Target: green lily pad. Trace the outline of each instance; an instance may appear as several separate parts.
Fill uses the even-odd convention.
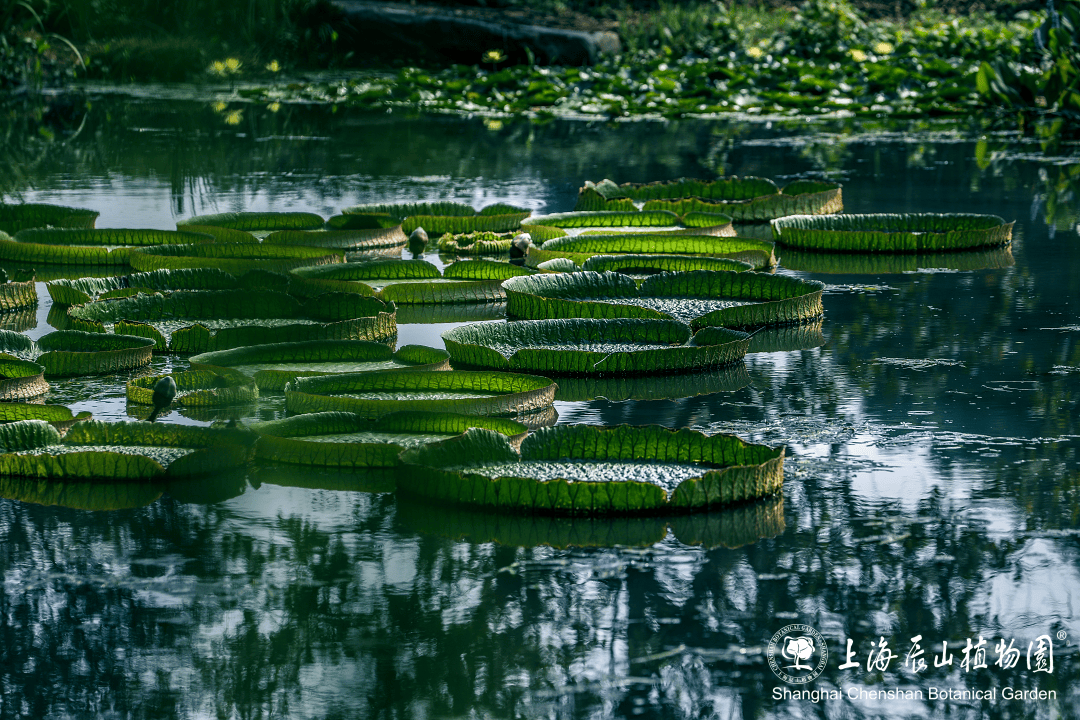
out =
[[[106,268],[125,267],[129,265],[130,248],[109,249],[100,247],[50,245],[17,241],[6,233],[0,231],[0,262],[6,262],[24,266],[31,265],[36,268],[40,265],[60,265],[67,269],[60,276],[71,275],[79,277],[85,274],[78,266],[98,266]]]
[[[196,216],[177,222],[178,229],[188,226],[213,226],[250,232],[259,232],[285,230],[304,230],[320,228],[325,224],[323,218],[313,213],[301,212],[233,212]]]
[[[91,247],[108,246],[125,247],[167,245],[182,245],[213,242],[215,238],[208,234],[193,232],[150,229],[122,229],[118,228],[92,229],[36,228],[21,231],[14,237],[17,242],[31,244],[66,246],[86,246]]]
[[[531,266],[560,257],[568,258],[580,265],[595,255],[629,254],[636,255],[644,254],[705,256],[731,259],[749,263],[756,269],[772,267],[776,262],[773,243],[745,238],[671,234],[641,234],[614,235],[565,237],[546,241],[538,248],[535,244],[528,249],[527,263]]]
[[[256,435],[245,429],[220,429],[169,424],[136,422],[110,423],[88,420],[74,425],[62,439],[54,427],[41,420],[27,420],[0,426],[0,475],[59,480],[148,480],[206,475],[245,465],[252,457]]]
[[[793,214],[825,214],[842,212],[841,185],[832,182],[809,180],[794,181],[781,189],[768,179],[755,177],[729,177],[711,181],[684,179],[666,182],[617,185],[608,179],[597,183],[587,182],[580,190],[576,210],[606,210],[621,209],[641,203],[643,211],[666,210],[681,215],[696,212],[726,214],[739,221],[761,222]]]
[[[584,317],[602,319],[627,317],[675,319],[689,324],[695,329],[708,326],[755,327],[804,321],[822,315],[821,295],[824,287],[823,283],[767,274],[725,271],[696,270],[686,272],[664,273],[650,277],[639,285],[635,280],[616,272],[601,273],[586,271],[568,274],[544,274],[507,280],[503,286],[508,298],[508,312],[511,316],[529,319],[570,318]]]
[[[595,255],[587,259],[579,269],[597,272],[609,271],[622,273],[637,278],[667,272],[683,272],[695,270],[723,270],[739,272],[755,269],[750,263],[732,259],[689,255],[621,254],[619,255]]]
[[[438,241],[438,249],[440,253],[459,255],[496,255],[509,252],[513,241],[514,233],[475,232],[458,234],[446,233],[441,236]]]
[[[75,330],[64,330],[50,333],[41,337],[35,344],[40,352],[35,361],[45,368],[44,373],[51,376],[68,376],[115,373],[142,367],[151,362],[154,343],[151,339],[126,335],[105,334]]]
[[[749,444],[732,435],[708,435],[690,430],[671,430],[658,426],[618,426],[566,425],[538,430],[523,441],[519,453],[502,435],[474,428],[458,438],[406,450],[400,456],[398,491],[444,503],[486,507],[505,512],[569,515],[611,515],[666,514],[707,510],[775,495],[782,491],[784,449]]]
[[[520,321],[500,324],[477,324],[457,327],[442,334],[453,362],[478,367],[547,374],[612,375],[657,374],[708,370],[738,362],[745,354],[751,336],[738,331],[716,328],[706,344],[694,341],[689,326],[673,320],[631,319],[557,319]]]
[[[281,292],[248,290],[223,291],[178,291],[166,296],[148,295],[97,302],[69,308],[68,316],[77,328],[93,332],[106,332],[110,327],[117,333],[151,338],[159,352],[198,353],[273,342],[336,339],[388,340],[396,335],[395,308],[375,298],[343,293],[327,293],[302,302]]]
[[[96,211],[47,204],[31,203],[16,204],[0,203],[0,233],[14,234],[29,228],[49,227],[80,228],[92,228],[100,214]]]
[[[401,224],[388,228],[376,228],[370,229],[310,231],[306,230],[282,230],[270,233],[262,241],[267,244],[296,245],[312,247],[322,247],[346,250],[356,250],[400,246],[408,243],[408,237],[402,230]]]
[[[831,252],[868,252],[909,253],[951,251],[1001,246],[1011,242],[1013,224],[995,215],[913,213],[909,214],[858,214],[827,216],[794,215],[772,221],[774,239],[783,245],[808,250]]]
[[[549,379],[524,374],[455,371],[441,372],[393,371],[322,376],[297,379],[286,387],[286,408],[291,413],[307,413],[327,411],[353,412],[368,417],[377,417],[393,412],[411,410],[460,413],[472,415],[520,415],[551,406],[557,386]]]
[[[1016,265],[1010,246],[984,250],[974,250],[934,253],[883,254],[853,253],[830,253],[806,251],[784,248],[782,263],[783,267],[805,272],[829,274],[864,274],[871,275],[913,273],[924,269],[966,271],[1007,268]]]
[[[3,282],[0,286],[0,313],[7,313],[28,308],[37,309],[38,298],[34,281],[24,282]]]
[[[177,392],[173,404],[183,407],[200,407],[248,404],[253,403],[258,397],[258,390],[253,380],[245,374],[227,368],[212,369],[177,372],[169,374],[176,384]],[[153,394],[156,383],[167,375],[156,375],[134,378],[128,382],[126,388],[126,397],[131,404],[154,405]]]
[[[63,434],[75,423],[90,419],[93,415],[89,412],[81,412],[76,415],[67,407],[62,405],[48,405],[31,403],[3,402],[0,405],[0,423],[7,423],[34,419],[47,421]]]
[[[659,543],[671,535],[686,545],[701,545],[707,548],[736,548],[779,535],[785,530],[783,495],[703,513],[671,516],[626,516],[615,518],[604,516],[520,515],[456,505],[443,506],[421,501],[406,495],[397,502],[396,517],[414,532],[479,543],[496,542],[505,546],[527,547],[548,546],[556,548],[583,547],[643,547]]]
[[[368,223],[377,223],[383,218],[390,218],[401,223],[403,232],[407,235],[422,226],[430,237],[447,233],[458,234],[478,231],[505,232],[515,230],[521,226],[521,222],[531,214],[530,210],[503,204],[492,205],[477,211],[469,205],[452,202],[418,202],[414,203],[375,204],[356,205],[342,210],[342,221],[332,217],[330,221],[331,226],[348,227],[351,222]]]
[[[165,245],[129,250],[127,260],[132,267],[139,271],[186,268],[215,268],[237,275],[256,269],[284,272],[298,267],[345,262],[341,252],[326,248],[260,243],[228,243],[222,244],[188,245]]]
[[[251,429],[261,436],[256,447],[256,458],[264,460],[313,466],[340,467],[395,467],[398,463],[398,456],[403,449],[454,437],[473,427],[480,427],[509,436],[512,442],[520,443],[529,430],[524,424],[503,418],[431,412],[396,412],[372,419],[350,412],[317,412],[253,425]]]
[[[45,366],[5,353],[0,353],[0,401],[23,400],[41,395],[49,390],[49,384],[44,378]]]
[[[752,380],[744,363],[737,363],[716,370],[670,375],[612,377],[560,377],[558,381],[559,388],[555,396],[556,401],[590,401],[601,397],[614,402],[630,400],[672,400],[724,392],[734,392],[751,384]]]
[[[282,391],[288,383],[298,377],[402,369],[418,371],[441,371],[450,369],[446,351],[415,345],[406,345],[395,352],[385,344],[355,340],[329,340],[321,341],[281,343],[249,346],[191,356],[189,361],[193,368],[230,368],[254,379],[261,391]]]
[[[139,293],[170,292],[181,290],[235,290],[240,288],[285,291],[289,286],[291,276],[256,270],[246,272],[237,276],[215,268],[195,268],[191,269],[160,270],[100,278],[60,279],[45,284],[54,304],[67,305],[84,304],[98,299],[131,296]]]

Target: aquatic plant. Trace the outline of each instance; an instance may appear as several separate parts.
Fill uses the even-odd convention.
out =
[[[100,213],[96,211],[41,203],[21,203],[13,204],[0,202],[0,232],[12,235],[26,229],[50,226],[60,228],[93,228]]]
[[[165,376],[174,379],[177,393],[173,403],[183,407],[200,407],[245,404],[253,403],[258,397],[258,390],[253,380],[242,373],[226,368],[215,368],[175,372],[165,375],[156,375],[139,377],[128,381],[126,388],[127,402],[144,405],[154,405],[154,390],[157,383]]]
[[[229,243],[223,244],[179,245],[161,245],[130,250],[124,259],[137,271],[147,271],[166,269],[197,268],[215,268],[234,274],[240,274],[249,270],[259,269],[275,271],[287,271],[298,267],[345,262],[342,253],[333,249],[279,244],[253,243]]]
[[[657,426],[619,426],[567,425],[537,430],[521,443],[520,453],[501,435],[476,428],[457,438],[403,451],[397,483],[400,491],[444,503],[496,508],[504,512],[577,515],[659,514],[700,511],[773,495],[782,490],[784,449],[749,444],[732,435],[708,435],[690,430],[671,430]]]
[[[717,327],[712,335],[695,338],[689,326],[673,320],[621,319],[572,319],[532,320],[501,324],[477,324],[458,327],[443,333],[443,339],[453,362],[470,366],[542,374],[615,375],[676,373],[717,368],[739,361],[745,354],[750,335]]]
[[[36,341],[36,362],[43,367],[46,374],[52,376],[68,376],[115,373],[145,366],[151,362],[154,343],[151,339],[126,335],[106,335],[78,330],[60,330],[45,335]]]
[[[457,234],[481,231],[492,232],[507,232],[519,228],[522,220],[528,217],[532,211],[504,204],[490,205],[478,211],[462,203],[444,202],[428,202],[356,205],[343,209],[341,215],[330,219],[331,226],[346,228],[355,223],[360,227],[370,227],[372,223],[385,222],[401,223],[403,232],[407,234],[422,226],[429,235]]]
[[[628,233],[613,235],[582,235],[548,240],[538,247],[534,245],[530,247],[526,261],[531,267],[558,257],[568,258],[581,265],[594,255],[630,254],[659,254],[701,255],[730,259],[748,263],[756,269],[772,267],[776,262],[773,242],[737,237],[715,237],[681,234]]]
[[[1002,218],[993,215],[913,213],[909,214],[858,214],[827,216],[791,216],[771,221],[776,242],[801,249],[839,252],[889,252],[893,253],[949,251],[1000,246],[1011,242],[1013,222],[1006,223]]]

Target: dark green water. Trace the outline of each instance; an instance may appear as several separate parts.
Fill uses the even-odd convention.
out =
[[[326,216],[353,203],[445,198],[484,205],[503,200],[550,212],[569,210],[583,180],[646,181],[717,173],[785,178],[820,174],[843,181],[848,212],[982,212],[1017,220],[1011,256],[941,260],[857,273],[780,252],[782,271],[827,282],[822,346],[748,355],[748,378],[703,378],[683,400],[559,401],[559,423],[650,423],[736,433],[747,439],[787,446],[784,500],[731,512],[671,520],[561,521],[499,517],[398,502],[383,475],[330,475],[277,467],[171,488],[103,488],[137,508],[103,513],[0,499],[0,718],[441,718],[1078,717],[1080,614],[1080,240],[1077,236],[1077,166],[1007,136],[978,137],[948,126],[894,127],[799,123],[546,124],[439,117],[370,116],[297,108],[245,108],[237,126],[205,104],[95,99],[90,111],[55,101],[55,142],[19,140],[32,121],[16,118],[0,190],[12,197],[99,209],[98,227],[170,227],[195,213],[241,210],[310,210]],[[764,656],[771,635],[794,622],[813,626],[829,644],[828,667],[808,689],[841,692],[839,699],[786,699]],[[122,376],[57,383],[48,399],[116,420],[126,416]],[[1028,668],[1028,644],[1046,634],[1053,640],[1053,673]],[[445,325],[402,325],[399,341],[437,344]],[[36,318],[0,318],[35,337],[46,332],[47,293]],[[967,641],[985,640],[985,668],[961,667]],[[914,674],[903,659],[919,635],[929,668]],[[931,700],[946,689],[994,691],[990,699]],[[1001,638],[1021,652],[1016,668],[996,666]],[[883,670],[866,665],[883,640],[897,657]],[[1007,700],[1005,689],[1053,692],[1051,700]],[[877,699],[857,696],[859,691],[903,690],[924,697]],[[282,403],[269,397],[245,415],[272,418]],[[849,639],[859,666],[842,669]],[[954,664],[934,667],[946,641]],[[154,360],[156,368],[185,366],[175,358]],[[164,421],[206,423],[173,412]]]

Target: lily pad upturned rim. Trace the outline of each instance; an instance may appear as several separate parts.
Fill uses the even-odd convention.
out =
[[[212,243],[191,245],[163,245],[135,248],[128,251],[127,262],[138,271],[208,267],[215,268],[237,275],[249,270],[264,269],[284,272],[299,267],[345,262],[343,252],[335,249],[292,245],[253,243]]]
[[[726,258],[693,255],[633,254],[617,254],[613,255],[594,255],[586,260],[579,269],[600,272],[606,271],[629,272],[640,269],[649,272],[674,272],[694,270],[719,270],[746,271],[755,268],[752,264],[743,261]]]
[[[372,372],[411,370],[416,371],[442,371],[450,369],[449,354],[444,350],[417,345],[405,345],[395,351],[384,343],[360,340],[316,340],[252,345],[204,353],[190,357],[189,362],[193,368],[231,368],[238,365],[259,364],[270,362],[331,362],[335,360],[392,360],[408,365],[402,368],[377,370]],[[261,391],[282,391],[294,378],[333,374],[319,371],[287,370],[259,370],[252,378]]]
[[[318,214],[307,212],[282,212],[244,211],[199,215],[177,221],[178,228],[190,225],[214,226],[252,232],[303,229],[312,229],[322,227],[326,221]]]
[[[37,363],[44,366],[46,375],[57,376],[68,376],[115,373],[145,366],[151,362],[155,341],[149,338],[126,335],[97,333],[78,330],[58,330],[43,336],[37,340],[37,348],[43,352],[37,358]]]
[[[655,319],[574,319],[525,320],[503,323],[486,323],[461,326],[444,332],[442,337],[453,362],[469,366],[552,375],[627,375],[673,373],[714,369],[741,361],[750,342],[749,334],[724,328],[713,328],[706,344],[696,344],[690,326],[673,320]],[[545,346],[575,344],[596,342],[623,343],[632,349],[611,352],[559,349]],[[508,356],[492,345],[517,345],[516,350]],[[634,350],[633,344],[668,346]]]
[[[305,440],[305,436],[360,432],[407,434],[460,434],[473,427],[480,427],[508,436],[513,444],[519,444],[529,431],[526,425],[507,418],[420,411],[393,412],[373,419],[356,413],[329,411],[298,415],[282,419],[253,424],[249,427],[260,436],[256,446],[256,458],[270,461],[326,467],[394,467],[398,465],[398,456],[405,447],[393,442],[362,442],[352,441],[330,442]]]
[[[44,420],[63,433],[74,424],[92,418],[92,413],[88,411],[82,411],[76,414],[66,405],[11,402],[1,402],[0,407],[0,423],[12,422],[31,419]]]
[[[44,376],[46,368],[42,365],[7,353],[0,353],[0,373],[9,376],[0,380],[0,401],[24,400],[42,395],[48,391],[50,387]]]
[[[100,215],[100,211],[42,203],[0,203],[0,232],[17,232],[24,228],[49,226],[58,227],[93,227]],[[42,224],[31,224],[40,222],[39,218],[44,217],[48,219]]]
[[[199,407],[247,404],[253,403],[259,396],[254,380],[241,373],[227,368],[215,368],[213,369],[197,369],[140,377],[129,380],[126,386],[126,398],[131,403],[145,405],[154,405],[153,393],[156,383],[165,377],[172,377],[177,387],[177,395],[172,403],[185,407]]]
[[[471,430],[459,437],[406,450],[400,455],[398,490],[442,503],[494,508],[501,511],[544,514],[597,515],[673,514],[703,511],[772,496],[782,492],[784,447],[773,448],[746,442],[733,435],[707,435],[690,429],[673,430],[660,426],[601,426],[579,424],[540,429],[526,437],[518,452],[502,437],[487,430]],[[683,480],[669,495],[658,485],[641,481],[570,481],[560,478],[545,481],[509,476],[491,477],[468,471],[492,463],[527,461],[643,461],[701,463],[701,473]]]
[[[298,378],[285,388],[287,410],[291,413],[306,413],[336,410],[361,414],[367,417],[376,417],[393,412],[412,410],[459,413],[473,415],[522,415],[547,407],[553,402],[557,386],[551,379],[532,375],[505,372],[452,370],[448,372],[398,371],[382,371]],[[423,390],[486,393],[494,396],[459,399],[397,399],[389,400],[340,397],[343,393],[411,391]]]
[[[741,237],[720,237],[671,235],[667,236],[645,235],[611,235],[607,236],[582,236],[557,238],[547,241],[540,246],[531,245],[526,258],[527,264],[534,267],[542,262],[560,257],[568,258],[580,265],[596,255],[685,255],[689,257],[713,257],[734,259],[749,263],[755,268],[769,268],[776,264],[773,242]]]
[[[794,215],[772,220],[773,238],[780,244],[801,249],[831,252],[874,252],[899,253],[955,251],[1002,246],[1011,242],[1013,222],[1006,223],[1000,216],[974,213],[878,213],[874,214],[845,214],[824,216]]]
[[[15,242],[42,245],[55,245],[61,247],[84,246],[88,247],[107,246],[134,247],[148,247],[160,245],[184,245],[214,242],[214,237],[208,234],[181,230],[163,230],[143,228],[33,228],[21,231],[15,235]]]
[[[661,273],[650,277],[640,284],[617,272],[583,272],[539,275],[508,280],[503,285],[508,298],[508,314],[519,318],[535,319],[588,317],[597,319],[625,317],[680,319],[660,310],[619,302],[618,297],[719,299],[730,298],[753,301],[749,304],[713,310],[688,320],[694,330],[710,326],[749,328],[808,321],[824,314],[821,299],[824,283],[762,273],[703,270]],[[613,298],[611,303],[588,299],[597,295]]]

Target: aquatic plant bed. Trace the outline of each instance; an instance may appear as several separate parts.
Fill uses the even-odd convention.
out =
[[[324,341],[291,342],[248,346],[196,355],[188,359],[193,368],[226,367],[251,377],[261,390],[282,391],[288,383],[298,377],[391,370],[435,371],[450,370],[449,355],[445,351],[417,345],[406,345],[395,351],[385,344],[356,340],[328,340]]]
[[[712,327],[710,334],[696,338],[688,325],[672,320],[632,319],[555,319],[518,321],[502,324],[476,324],[457,327],[442,334],[453,362],[478,367],[546,374],[614,375],[668,373],[717,368],[741,360],[749,343],[749,334]]]
[[[709,436],[690,430],[673,431],[660,427],[568,425],[538,430],[523,441],[519,453],[502,437],[489,431],[472,430],[458,438],[404,451],[401,456],[399,487],[402,491],[441,502],[486,507],[507,511],[577,515],[652,514],[700,511],[773,495],[782,489],[784,449],[749,444],[732,435]]]
[[[153,340],[156,351],[195,353],[290,340],[353,339],[384,341],[396,335],[395,308],[375,298],[345,293],[327,293],[302,302],[284,293],[269,291],[224,290],[220,291],[178,291],[167,295],[147,295],[96,302],[69,308],[67,313],[76,328],[102,333],[111,328],[117,334],[138,335]]]
[[[588,180],[580,190],[575,211],[619,210],[670,211],[679,216],[722,213],[737,221],[763,221],[794,214],[828,214],[843,211],[841,187],[838,183],[804,180],[795,181],[781,188],[768,178],[750,177],[727,177],[709,181],[686,179],[665,182],[617,184],[607,179],[595,183]]]
[[[482,371],[478,372],[456,371],[438,372],[395,371],[298,378],[286,387],[286,408],[291,413],[306,413],[337,410],[375,417],[398,411],[415,410],[430,412],[449,412],[476,415],[521,415],[548,407],[553,401],[557,386],[549,379],[530,375]]]
[[[393,467],[399,464],[398,457],[403,449],[452,438],[475,426],[510,436],[512,442],[520,443],[528,431],[526,426],[511,419],[435,412],[395,412],[372,420],[355,413],[339,412],[319,412],[251,425],[251,429],[260,436],[256,449],[256,458],[264,460],[324,467]]]
[[[858,214],[827,216],[794,215],[772,221],[774,239],[781,244],[801,249],[832,252],[871,252],[906,253],[963,250],[1001,246],[1011,242],[1013,223],[994,215],[913,213],[909,214]]]
[[[226,469],[244,466],[251,459],[256,436],[247,430],[210,428],[154,423],[104,423],[92,420],[81,422],[72,427],[63,438],[53,426],[43,420],[27,420],[0,426],[0,444],[8,451],[0,456],[0,475],[54,479],[105,480],[140,480],[187,477],[216,473]]]
[[[0,313],[7,313],[31,308],[36,310],[38,298],[35,285],[32,280],[23,282],[9,282],[6,272],[0,269]]]
[[[803,321],[820,316],[823,312],[821,300],[823,283],[759,273],[698,270],[655,275],[638,284],[635,280],[615,272],[598,273],[587,271],[563,274],[550,274],[510,279],[503,284],[508,297],[508,312],[511,316],[529,319],[567,318],[669,318],[690,324],[695,329],[708,326],[755,327]]]

